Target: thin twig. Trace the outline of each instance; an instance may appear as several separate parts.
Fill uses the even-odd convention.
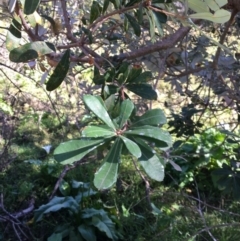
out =
[[[68,172],[73,169],[80,165],[86,164],[87,162],[87,161],[83,159],[81,160],[80,160],[76,162],[73,165],[69,166],[71,165],[66,165],[63,170],[58,179],[50,196],[49,197],[49,201],[53,198],[57,191],[63,179]]]
[[[150,197],[150,185],[148,180],[147,179],[142,173],[138,167],[134,159],[132,158],[133,163],[135,167],[135,168],[141,177],[141,178],[144,182],[145,183],[145,187],[146,199],[149,206],[150,210],[152,210],[152,207]]]
[[[201,218],[202,218],[203,222],[205,227],[208,227],[204,214],[203,214],[200,202],[198,203],[198,207],[197,209]],[[198,186],[196,180],[193,181],[195,181],[195,185],[197,193],[198,199],[201,200],[199,190],[198,191]],[[208,228],[206,231],[212,239],[213,241],[217,241],[216,239],[210,231]]]
[[[234,10],[232,11],[230,19],[227,23],[225,27],[224,31],[221,36],[220,39],[219,43],[222,44],[223,44],[227,35],[229,29],[232,24],[234,23],[235,17],[238,12],[236,9],[232,9]],[[221,48],[219,47],[218,47],[214,58],[213,65],[213,69],[216,69],[218,64],[218,60],[221,52]]]

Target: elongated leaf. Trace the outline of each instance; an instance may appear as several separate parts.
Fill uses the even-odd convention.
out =
[[[69,196],[67,197],[54,197],[48,204],[40,206],[39,208],[35,210],[34,214],[34,218],[36,222],[40,221],[42,219],[43,215],[51,212],[55,212],[61,210],[59,209],[65,208],[70,209],[72,212],[77,213],[79,208],[79,204],[77,203],[73,197]]]
[[[30,60],[35,59],[39,57],[53,52],[54,51],[56,51],[55,47],[50,43],[41,41],[35,41],[37,42],[28,43],[21,46],[12,50],[11,51],[9,57],[12,62],[16,62],[17,63],[22,62],[26,62]]]
[[[219,7],[220,8],[227,4],[228,2],[228,0],[215,0]]]
[[[21,27],[22,27],[20,19],[16,18],[15,17],[12,21],[12,22],[7,33],[6,40],[6,47],[8,51],[10,51],[18,47],[20,47],[19,46],[21,39]]]
[[[223,9],[219,9],[213,14],[209,13],[211,12],[198,13],[189,15],[190,18],[203,19],[211,21],[217,23],[223,23],[227,22],[230,18],[231,17],[231,13]]]
[[[181,173],[182,169],[182,168],[177,164],[173,161],[171,160],[169,160],[169,162],[173,167],[176,171],[180,171]]]
[[[136,20],[132,15],[125,13],[125,15],[127,18],[130,24],[133,29],[136,36],[140,37],[141,33],[141,29],[140,26]]]
[[[157,26],[157,28],[159,24],[160,28],[162,28],[161,25],[162,23],[166,23],[167,21],[167,15],[161,12],[156,11],[152,11],[153,13],[154,18],[156,22]]]
[[[63,237],[62,238],[62,233],[54,233],[46,240],[49,241],[62,241]]]
[[[130,91],[138,95],[143,98],[151,100],[156,100],[157,98],[157,94],[155,90],[153,89],[151,85],[142,83],[140,84],[128,84],[124,86]]]
[[[127,62],[123,62],[120,67],[118,71],[118,73],[117,80],[120,85],[125,82],[127,78],[130,71],[129,65],[131,65]]]
[[[131,69],[127,79],[126,82],[133,83],[131,82],[135,82],[135,80],[142,72],[142,68],[137,66],[133,66],[132,69]]]
[[[167,15],[164,14],[156,11],[152,11],[153,18],[152,16],[153,20],[154,19],[156,27],[157,27],[159,35],[162,36],[164,35],[162,25],[162,23],[166,23],[167,19]]]
[[[128,1],[128,3],[124,6],[127,7],[132,6],[133,5],[141,1],[142,0],[132,0]]]
[[[108,0],[104,0],[103,6],[102,13],[105,13],[109,5],[110,1]]]
[[[64,54],[60,61],[55,68],[53,73],[50,77],[46,85],[46,89],[49,91],[52,91],[59,87],[62,83],[66,76],[68,72],[70,64],[70,51],[68,48]]]
[[[138,118],[137,119],[132,125],[135,126],[150,125],[155,126],[162,125],[167,123],[167,120],[162,110],[160,109],[151,109],[153,110],[149,110],[143,114],[143,115]]]
[[[91,111],[100,119],[111,128],[114,130],[116,130],[116,129],[106,110],[103,105],[97,97],[90,95],[84,95],[83,100],[84,102]]]
[[[120,114],[120,119],[119,124],[120,122],[119,127],[121,128],[125,125],[131,115],[134,108],[134,105],[131,100],[127,99],[128,100],[124,100],[121,105]]]
[[[143,11],[145,12],[148,18],[150,27],[149,30],[150,35],[152,43],[153,42],[157,41],[156,40],[155,29],[155,19],[154,21],[152,11],[148,11],[147,10]]]
[[[59,31],[58,27],[59,29],[59,27],[55,20],[51,17],[47,15],[44,14],[40,16],[44,18],[47,20],[48,20],[51,25],[52,30],[56,35]]]
[[[24,13],[27,15],[34,13],[34,11],[36,11],[40,2],[40,0],[25,0],[24,9]]]
[[[140,138],[138,137],[134,137],[133,140],[137,142],[141,150],[142,155],[138,159],[140,163],[144,169],[148,176],[157,181],[162,181],[164,177],[164,167],[159,159],[160,158],[156,155],[155,154],[156,152]]]
[[[215,12],[215,11],[219,10],[219,7],[215,0],[205,0],[205,2],[211,10]]]
[[[85,137],[95,137],[95,138],[97,137],[112,136],[116,135],[114,131],[107,126],[87,126],[82,132],[82,136]]]
[[[107,155],[104,159],[104,163],[95,174],[94,183],[95,187],[100,190],[108,189],[109,188],[116,182],[117,178],[118,168],[120,160],[121,151],[122,147],[122,142],[119,137],[114,143]]]
[[[144,125],[146,126],[137,127],[132,129],[125,132],[124,133],[128,135],[135,135],[143,137],[143,138],[146,137],[153,142],[156,140],[162,142],[163,146],[167,147],[171,147],[172,145],[172,140],[171,136],[168,132],[161,129],[157,127],[150,126]]]
[[[106,234],[106,236],[112,240],[118,240],[118,238],[115,233],[116,233],[115,226],[115,225],[112,221],[108,216],[107,214],[99,216],[94,216],[92,219],[92,220],[91,224],[97,228],[102,232]]]
[[[143,4],[140,4],[138,9],[136,13],[138,22],[141,26],[143,23]]]
[[[94,68],[94,75],[93,80],[94,84],[99,85],[101,85],[105,83],[104,76],[101,75],[99,70],[95,65]]]
[[[142,155],[141,151],[139,147],[136,143],[129,139],[123,136],[120,136],[120,137],[128,150],[130,153],[131,154],[137,158],[138,158]]]
[[[90,23],[92,23],[100,16],[102,11],[102,7],[100,5],[97,1],[93,1],[90,12]]]
[[[196,0],[188,0],[188,4],[189,8],[196,12],[196,13],[205,12],[209,12],[209,9],[206,3],[202,1]]]
[[[69,164],[71,164],[82,159],[85,155],[92,151],[104,143],[105,139],[101,138],[98,139],[82,138],[79,140],[73,140],[66,142],[62,143],[55,149],[54,154],[54,158],[59,162],[64,165]]]
[[[131,83],[135,83],[133,84],[138,83],[138,84],[141,83],[145,83],[149,81],[153,78],[152,73],[151,71],[146,71],[142,73],[141,74],[131,81]]]
[[[78,230],[83,238],[85,239],[83,240],[90,241],[96,241],[97,239],[97,237],[96,237],[94,228],[88,225],[82,224],[78,227]]]
[[[151,158],[147,160],[144,157],[144,152],[141,158],[139,158],[140,165],[141,164],[145,171],[148,175],[151,178],[155,180],[160,182],[161,181],[164,179],[164,165],[163,167],[162,163],[157,155],[155,155]]]

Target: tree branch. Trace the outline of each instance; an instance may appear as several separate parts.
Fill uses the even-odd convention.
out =
[[[165,38],[161,41],[156,43],[139,49],[131,52],[121,54],[117,56],[117,60],[122,61],[125,59],[130,60],[138,58],[146,55],[173,47],[176,43],[186,36],[189,31],[190,31],[191,27],[181,27],[173,34]]]
[[[226,36],[230,27],[233,24],[236,14],[239,12],[235,9],[234,9],[231,15],[230,19],[227,23],[227,25],[225,27],[224,31],[221,36],[220,39],[219,43],[222,44],[224,43]],[[221,48],[219,46],[217,49],[213,63],[213,69],[216,69],[218,64],[218,60],[221,52]]]

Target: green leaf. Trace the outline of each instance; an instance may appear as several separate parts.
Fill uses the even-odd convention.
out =
[[[35,59],[42,56],[54,52],[52,51],[56,51],[55,47],[50,43],[41,41],[35,41],[37,42],[28,43],[21,46],[10,51],[9,59],[13,62],[17,63],[22,62],[26,62],[30,60]]]
[[[88,225],[94,226],[100,231],[106,234],[107,237],[113,240],[118,240],[117,232],[115,228],[115,225],[112,220],[108,217],[108,213],[102,209],[98,210],[91,208],[85,208],[81,213],[81,219],[91,219],[88,223]]]
[[[133,122],[132,126],[136,126],[147,125],[155,126],[162,125],[167,123],[167,120],[162,110],[160,109],[151,109],[153,110],[149,110],[146,112],[141,116],[137,118],[137,120]]]
[[[129,73],[128,77],[126,81],[126,82],[130,83],[134,82],[137,77],[142,73],[142,69],[141,67],[137,67],[133,66]]]
[[[141,2],[141,0],[130,0],[125,6],[125,7],[129,7],[132,6],[137,3]]]
[[[135,135],[140,136],[143,138],[147,137],[150,141],[151,139],[153,143],[155,139],[156,140],[162,142],[163,146],[167,147],[171,147],[172,145],[172,140],[171,136],[168,132],[161,129],[157,127],[150,126],[144,125],[146,126],[137,127],[130,130],[124,132],[125,134],[133,136],[131,135]]]
[[[105,13],[108,8],[110,1],[108,0],[104,0],[102,13]]]
[[[54,233],[46,240],[49,241],[62,241],[62,237],[63,239],[62,234],[63,233]]]
[[[115,9],[119,9],[121,5],[120,0],[110,0],[110,1],[114,6]]]
[[[127,62],[123,62],[120,67],[118,71],[117,72],[118,76],[117,74],[117,80],[120,85],[125,82],[127,78],[130,71],[129,65],[131,65]],[[114,77],[114,75],[111,76]]]
[[[66,208],[70,210],[74,213],[77,213],[79,209],[79,205],[75,200],[74,198],[70,196],[66,197],[57,197],[55,196],[48,204],[40,206],[39,208],[34,211],[34,220],[37,222],[41,220],[42,220],[43,215],[51,212],[55,212],[58,211],[63,208]]]
[[[160,28],[162,23],[166,23],[167,21],[167,15],[161,12],[159,12],[152,10],[154,18],[156,22],[156,24],[160,26]]]
[[[69,183],[64,180],[62,180],[59,186],[59,190],[63,196],[68,196],[70,192],[70,188],[71,190]]]
[[[70,49],[66,50],[60,61],[54,70],[53,74],[50,77],[46,85],[46,89],[49,91],[52,91],[59,87],[65,78],[68,72],[70,64]]]
[[[40,2],[40,0],[25,0],[24,7],[24,13],[27,15],[31,14],[35,11],[36,11]]]
[[[220,9],[218,5],[215,0],[205,0],[205,2],[211,10],[215,12],[216,11]]]
[[[221,23],[221,24],[226,22],[229,21],[230,17],[231,17],[231,13],[230,12],[223,9],[219,9],[213,14],[212,14],[209,12],[198,13],[189,15],[190,18],[203,19],[211,21],[217,23]]]
[[[152,158],[148,159],[145,158],[145,154],[143,151],[142,155],[143,156],[139,158],[139,161],[142,166],[149,177],[155,180],[160,182],[161,181],[164,179],[164,166],[163,166],[161,161],[160,161],[158,156],[156,155],[155,154]]]
[[[83,32],[87,35],[89,40],[89,44],[92,44],[93,43],[93,39],[92,32],[88,29],[84,27],[82,27]]]
[[[141,33],[141,29],[140,26],[136,20],[132,15],[125,13],[125,15],[127,18],[130,24],[133,29],[136,36],[140,37]]]
[[[102,137],[107,136],[109,137],[114,136],[117,134],[114,131],[107,126],[87,126],[82,132],[82,136],[85,137]]]
[[[134,157],[138,158],[142,155],[141,151],[139,147],[136,143],[129,139],[123,136],[120,136],[120,137],[128,150],[129,151],[131,155],[136,156]]]
[[[89,241],[96,241],[97,239],[97,237],[96,237],[94,228],[90,226],[85,224],[81,224],[78,228],[78,230],[84,239],[84,240]]]
[[[138,21],[138,22],[141,26],[143,23],[143,4],[140,4],[138,10],[137,9],[136,14]]]
[[[105,142],[105,138],[101,138],[95,139],[97,138],[92,139],[88,138],[82,138],[79,140],[73,140],[66,142],[60,144],[54,151],[54,159],[64,165],[73,163],[80,160],[86,155],[101,145]]]
[[[104,102],[107,110],[109,113],[114,109],[116,102],[116,98],[115,94],[111,94],[110,96],[108,95]]]
[[[149,81],[153,78],[152,73],[151,71],[146,71],[144,72],[139,75],[134,79],[130,82],[134,84],[139,83],[137,84],[141,83],[145,83]]]
[[[116,181],[117,179],[118,168],[120,160],[121,151],[122,147],[122,142],[119,137],[114,143],[109,151],[107,155],[104,159],[104,163],[96,173],[95,172],[94,184],[97,189],[101,190],[110,188]]]
[[[155,154],[156,152],[150,146],[145,143],[145,141],[138,137],[134,137],[133,140],[137,142],[142,154],[140,158],[138,158],[139,161],[142,166],[149,177],[157,181],[162,181],[164,177],[164,167],[159,159],[160,158],[156,155]]]
[[[92,23],[100,16],[102,11],[102,7],[100,5],[97,1],[93,1],[90,12],[90,23]]]
[[[155,24],[158,30],[159,35],[163,36],[164,35],[163,32],[162,23],[166,23],[167,21],[167,15],[163,13],[155,11],[152,11],[154,22],[155,20]]]
[[[22,25],[21,24],[21,20],[18,18],[14,18],[12,21],[12,22],[7,33],[6,40],[6,47],[8,51],[10,51],[18,47],[20,47],[19,46],[21,39],[21,29]]]
[[[134,105],[131,100],[127,99],[128,100],[124,100],[121,104],[120,115],[119,125],[120,129],[126,124],[131,115],[134,108]]]
[[[139,84],[126,84],[125,87],[126,88],[130,91],[136,94],[145,99],[154,100],[158,99],[157,98],[157,94],[155,90],[153,89],[151,85],[143,83]]]
[[[152,11],[145,10],[145,12],[148,18],[150,27],[149,30],[152,43],[153,42],[157,41],[156,40],[155,31],[155,20],[154,22]]]
[[[196,12],[196,13],[205,12],[209,12],[209,9],[206,3],[202,1],[196,0],[188,0],[188,4],[189,8]]]
[[[116,130],[116,129],[106,110],[105,108],[98,98],[94,96],[90,95],[84,95],[83,98],[83,100],[87,107],[100,119],[111,128],[114,130]]]
[[[118,239],[116,234],[114,233],[116,232],[114,223],[112,221],[107,215],[107,214],[99,216],[94,216],[92,219],[92,220],[91,224],[97,228],[102,232],[106,234],[107,237],[113,240],[117,240]]]
[[[105,81],[104,76],[101,75],[99,70],[95,65],[94,68],[94,72],[93,83],[96,85],[101,85],[105,83]]]
[[[156,215],[162,215],[162,213],[160,209],[156,207],[154,203],[151,203],[152,211],[153,214]]]
[[[48,20],[51,25],[53,32],[56,33],[58,32],[57,28],[58,28],[54,19],[51,17],[47,15],[44,14],[40,16],[44,18],[47,20]]]
[[[228,0],[215,0],[219,7],[220,8],[227,4],[228,2]]]

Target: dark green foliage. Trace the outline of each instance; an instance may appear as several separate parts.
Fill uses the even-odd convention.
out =
[[[16,62],[17,63],[22,62],[26,62],[30,60],[32,60],[47,54],[51,53],[56,50],[55,49],[54,45],[50,43],[41,41],[35,41],[37,42],[28,43],[19,47],[16,48],[10,51],[10,53],[9,57],[12,62]]]
[[[199,122],[197,123],[194,122],[193,119],[194,114],[199,113],[203,110],[199,109],[198,109],[193,105],[195,104],[190,104],[187,106],[182,108],[182,110],[181,114],[176,114],[172,113],[173,120],[170,120],[169,122],[169,126],[173,128],[170,132],[171,133],[176,133],[177,137],[179,137],[183,135],[190,136],[194,135],[195,133],[199,133],[199,127],[200,129],[203,125],[203,124]]]
[[[52,91],[59,87],[65,78],[68,72],[70,63],[70,50],[66,50],[66,51],[62,57],[60,61],[54,70],[53,74],[50,77],[46,85],[46,88],[48,91]]]
[[[40,2],[40,0],[25,0],[24,7],[24,13],[28,15],[34,13],[37,9]]]
[[[196,134],[185,143],[180,142],[173,146],[176,148],[173,155],[175,156],[174,161],[182,168],[182,172],[177,172],[168,166],[168,170],[173,173],[174,180],[178,186],[182,188],[187,187],[192,189],[194,185],[197,185],[200,190],[206,193],[217,192],[217,189],[221,190],[225,194],[233,193],[235,198],[239,200],[238,192],[240,183],[237,162],[230,159],[234,158],[237,159],[239,154],[237,153],[238,143],[225,142],[227,135],[216,129],[209,129],[200,134]]]
[[[111,111],[108,110],[110,114],[110,116],[102,99],[89,95],[85,95],[83,98],[86,105],[106,126],[101,125],[97,126],[88,126],[83,130],[82,135],[83,137],[79,140],[73,140],[62,144],[57,147],[54,152],[55,159],[64,164],[70,164],[82,158],[87,154],[105,143],[114,142],[104,159],[104,163],[95,174],[94,184],[98,189],[102,190],[110,188],[117,180],[118,170],[122,154],[122,149],[124,145],[129,154],[138,159],[140,163],[150,177],[158,181],[162,181],[164,174],[164,162],[162,157],[157,155],[152,155],[148,152],[155,153],[155,150],[148,145],[147,142],[155,143],[160,148],[170,148],[172,144],[172,140],[169,133],[157,127],[160,124],[165,124],[166,120],[162,111],[157,109],[146,112],[142,117],[133,115],[134,106],[132,102],[128,99],[121,102],[118,114],[114,119],[111,119]],[[136,119],[131,126],[131,119]]]

